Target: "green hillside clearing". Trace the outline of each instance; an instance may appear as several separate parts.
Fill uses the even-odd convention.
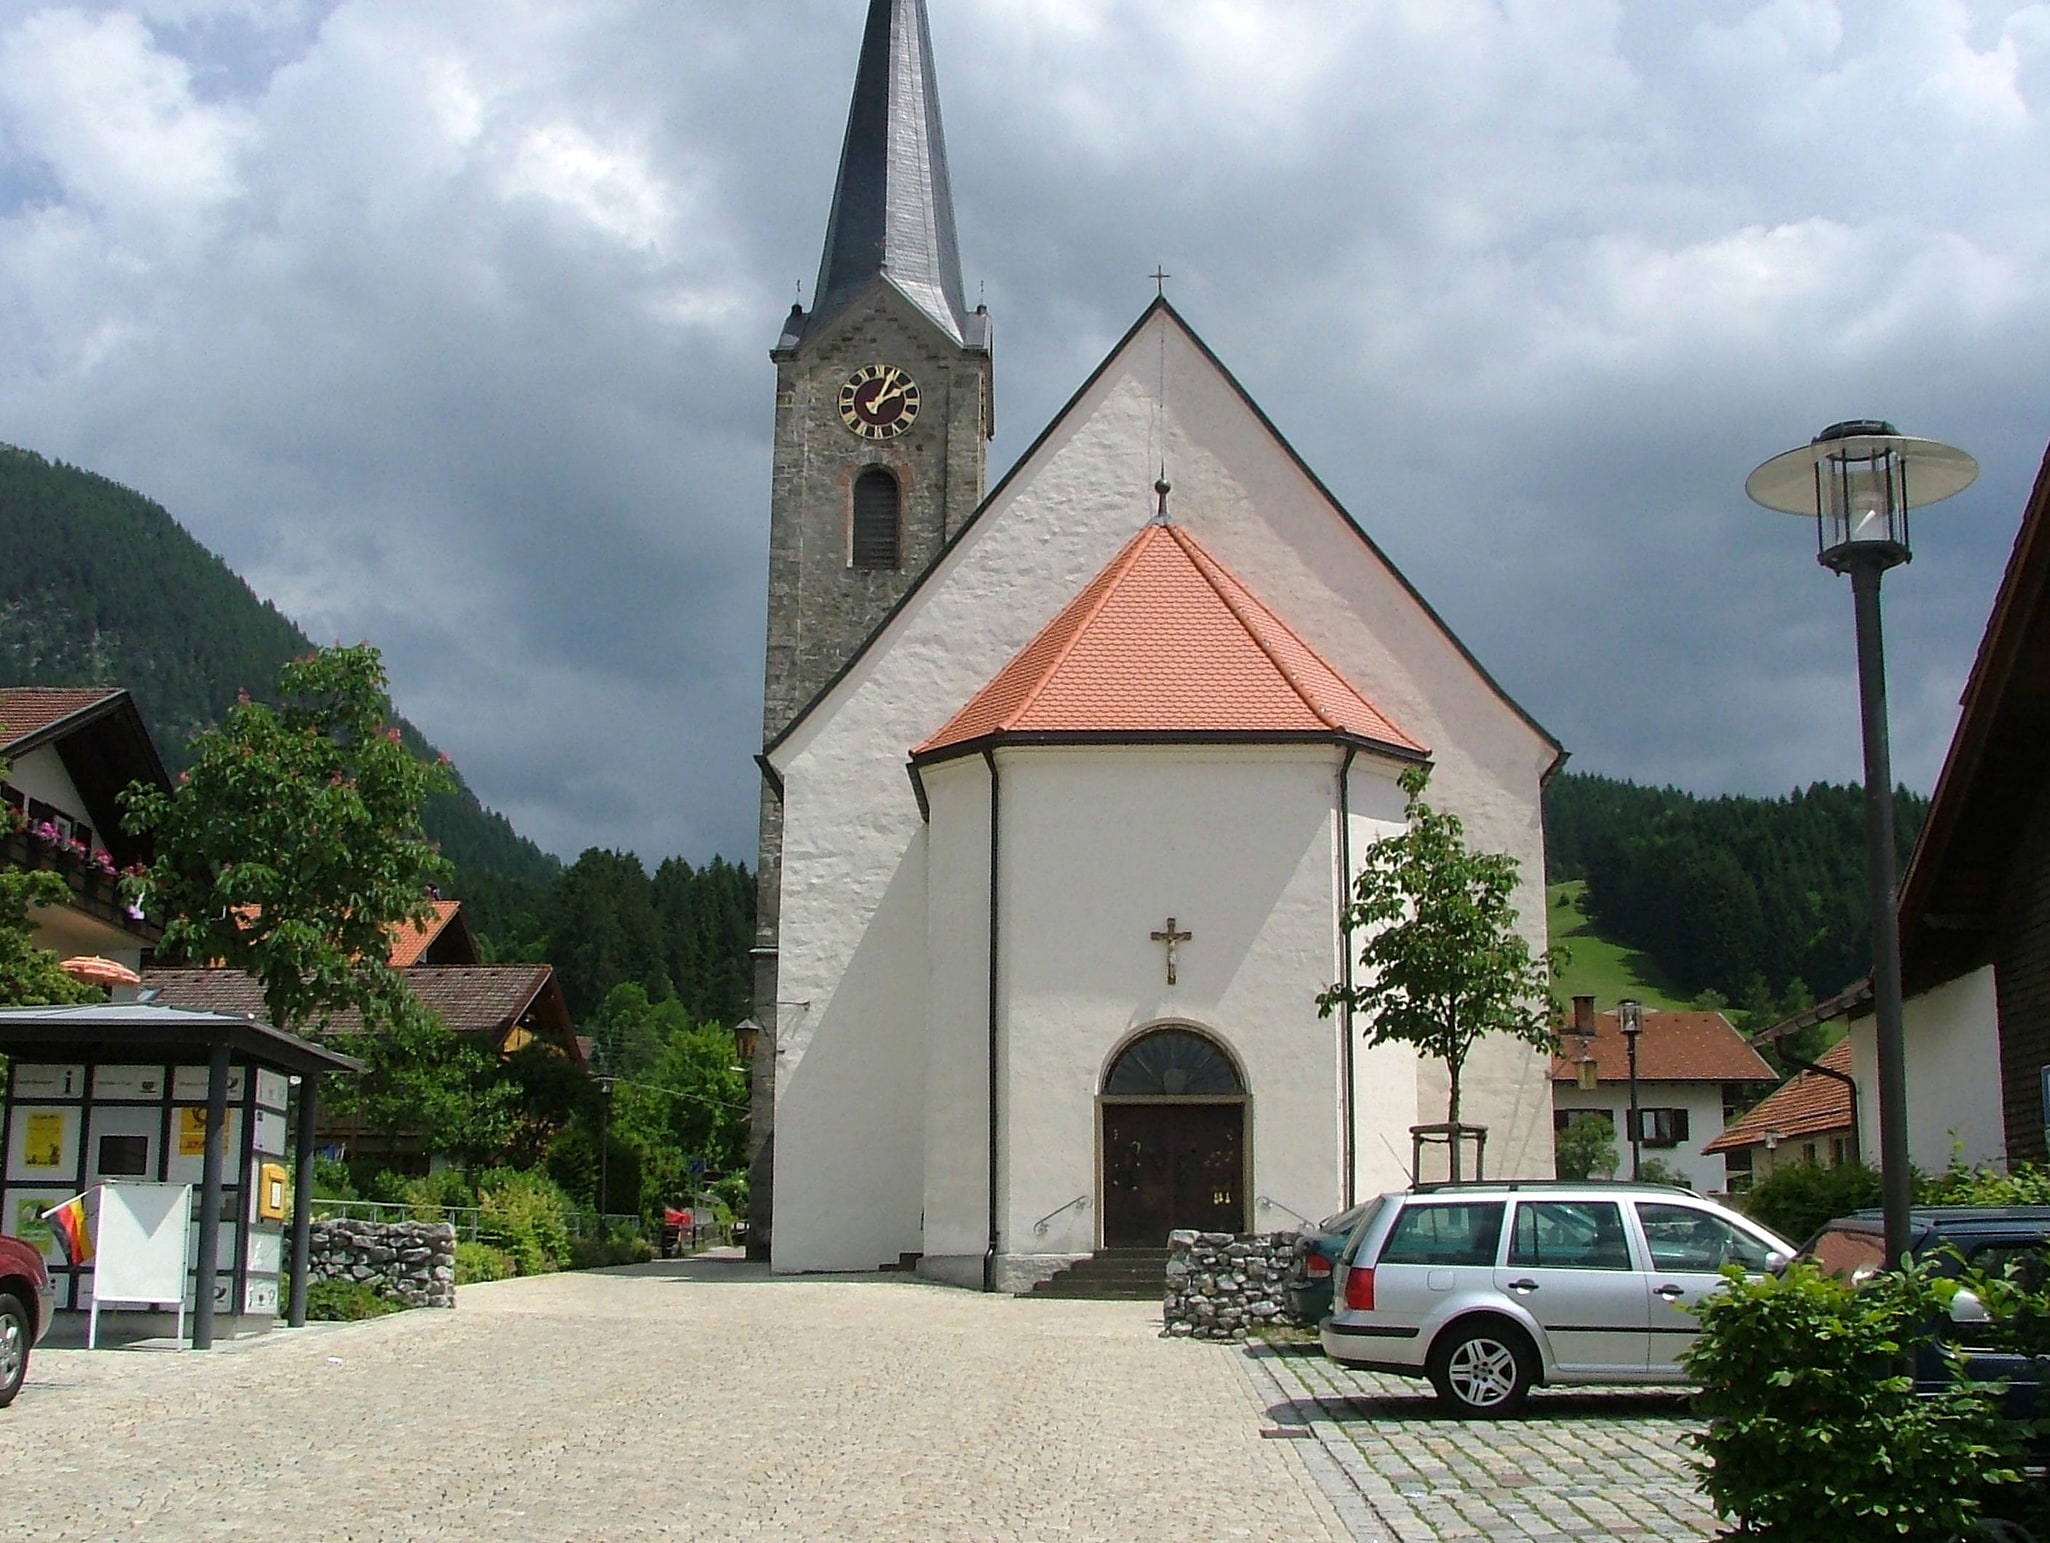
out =
[[[1547,886],[1550,943],[1565,946],[1572,955],[1558,982],[1558,994],[1563,1002],[1582,994],[1594,995],[1598,1009],[1607,1010],[1623,997],[1634,996],[1648,1007],[1677,1009],[1689,1004],[1661,978],[1653,961],[1646,955],[1611,942],[1594,933],[1579,907],[1586,881],[1576,880]]]

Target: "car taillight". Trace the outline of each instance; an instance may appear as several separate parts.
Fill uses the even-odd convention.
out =
[[[1345,1305],[1348,1310],[1371,1311],[1375,1308],[1373,1272],[1371,1268],[1355,1266],[1348,1271],[1345,1282]]]
[[[1320,1253],[1313,1251],[1308,1254],[1305,1267],[1307,1275],[1313,1278],[1318,1278],[1330,1275],[1333,1267],[1331,1261]]]

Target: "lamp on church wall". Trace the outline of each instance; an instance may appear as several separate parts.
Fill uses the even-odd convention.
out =
[[[742,1066],[751,1068],[758,1047],[762,1026],[751,1017],[743,1019],[735,1025],[733,1031],[737,1052]]]
[[[1832,424],[1807,445],[1783,453],[1755,468],[1745,484],[1748,497],[1765,507],[1816,521],[1819,563],[1852,580],[1863,739],[1869,905],[1877,1049],[1881,1162],[1887,1266],[1897,1267],[1909,1243],[1911,1188],[1907,1130],[1892,784],[1879,589],[1884,571],[1910,561],[1909,511],[1960,493],[1978,477],[1977,462],[1966,452],[1935,441],[1904,436],[1891,424],[1876,419]]]

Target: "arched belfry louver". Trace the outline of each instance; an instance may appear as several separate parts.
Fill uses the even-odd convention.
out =
[[[853,485],[850,566],[857,569],[893,570],[900,566],[900,489],[896,478],[886,469],[871,467],[861,472]]]

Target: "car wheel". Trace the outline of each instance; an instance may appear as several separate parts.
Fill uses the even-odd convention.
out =
[[[16,1297],[10,1294],[0,1293],[0,1408],[11,1404],[25,1377],[33,1333],[28,1311]]]
[[[1429,1377],[1441,1400],[1450,1409],[1467,1417],[1492,1417],[1512,1413],[1522,1405],[1533,1381],[1533,1356],[1527,1341],[1515,1330],[1489,1321],[1450,1328],[1433,1347],[1428,1368]]]

